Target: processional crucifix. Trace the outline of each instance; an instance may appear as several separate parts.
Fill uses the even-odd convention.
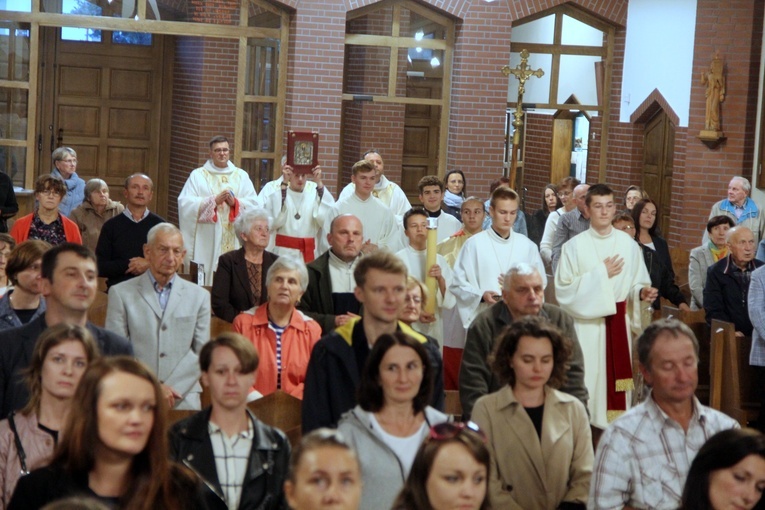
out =
[[[525,83],[532,75],[540,78],[545,74],[541,68],[533,71],[528,66],[529,51],[525,49],[520,52],[521,61],[519,65],[511,69],[509,65],[506,65],[501,68],[501,72],[506,76],[514,75],[519,82],[516,110],[513,114],[514,119],[512,124],[515,129],[513,136],[513,143],[511,155],[510,185],[515,187],[518,158],[518,151],[520,148],[520,135],[521,129],[524,123],[523,118],[524,114],[522,109],[523,95],[525,91]]]

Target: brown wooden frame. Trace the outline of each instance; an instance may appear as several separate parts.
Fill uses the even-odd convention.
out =
[[[615,26],[568,4],[564,4],[530,15],[512,24],[516,27],[555,14],[555,22],[554,39],[552,44],[511,42],[511,52],[518,53],[524,48],[533,54],[552,54],[550,74],[550,89],[547,103],[536,103],[536,109],[597,111],[602,120],[601,127],[601,141],[598,182],[605,182],[608,150],[608,137],[610,126],[610,95],[612,80],[613,55],[615,40]],[[576,105],[557,103],[560,60],[561,55],[600,56],[604,65],[603,90],[602,105]],[[602,47],[561,44],[563,15],[566,15],[603,32],[606,40]],[[508,102],[508,108],[516,109],[516,103]]]

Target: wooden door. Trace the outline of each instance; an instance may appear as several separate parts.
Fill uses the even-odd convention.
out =
[[[673,171],[674,149],[675,127],[664,111],[660,110],[645,126],[643,152],[642,187],[657,204],[657,219],[663,237],[668,237],[670,224],[672,177]]]
[[[429,105],[406,104],[405,108],[403,152],[402,157],[402,188],[413,203],[418,203],[418,182],[424,175],[438,175],[438,169],[439,131],[441,107]],[[441,85],[440,80],[418,80],[417,85],[410,83],[407,87],[407,97],[432,98],[440,97]]]
[[[41,93],[43,101],[40,109],[38,175],[50,172],[52,167],[51,152],[58,146],[70,146],[77,152],[78,162],[77,173],[82,179],[101,178],[111,187],[113,200],[123,200],[121,191],[126,177],[133,173],[144,172],[155,182],[154,204],[149,207],[157,211],[157,199],[166,195],[160,182],[160,146],[166,135],[162,129],[163,61],[163,37],[154,35],[150,46],[113,43],[111,32],[101,30],[101,42],[62,41],[60,28],[47,28],[43,30],[44,54],[41,60]]]

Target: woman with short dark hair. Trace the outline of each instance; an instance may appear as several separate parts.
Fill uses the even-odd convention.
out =
[[[703,310],[703,293],[706,282],[708,268],[715,263],[728,255],[728,248],[726,243],[727,231],[736,226],[734,220],[726,215],[718,215],[709,219],[706,229],[709,237],[707,244],[691,249],[688,268],[689,284],[692,296],[691,309],[696,310]]]
[[[15,247],[9,256],[6,266],[6,274],[13,287],[0,298],[0,330],[18,327],[29,322],[44,313],[46,309],[45,301],[41,294],[41,274],[42,256],[50,248],[50,244],[44,241],[36,240],[28,240]]]
[[[431,397],[433,382],[433,374],[428,353],[421,343],[401,332],[391,335],[382,335],[375,343],[368,357],[358,389],[358,405],[341,418],[338,428],[354,447],[359,458],[364,482],[361,509],[390,508],[395,498],[407,477],[417,449],[427,435],[430,426],[447,421],[449,417],[427,405]]]
[[[66,186],[60,178],[49,175],[42,175],[37,180],[35,186],[35,194],[36,207],[34,212],[17,219],[13,225],[10,233],[18,244],[28,239],[37,239],[45,241],[52,245],[56,245],[67,242],[83,244],[78,225],[62,214],[59,209],[62,200],[67,192]]]
[[[499,336],[490,361],[495,375],[508,384],[497,392],[481,397],[476,403],[471,416],[485,433],[492,460],[489,487],[492,503],[498,508],[514,510],[586,509],[594,456],[588,415],[582,403],[576,398],[557,390],[565,380],[566,366],[571,350],[570,340],[541,316],[528,316],[515,321]]]

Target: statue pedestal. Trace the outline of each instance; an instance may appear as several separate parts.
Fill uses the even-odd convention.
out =
[[[697,137],[700,141],[706,145],[711,149],[714,149],[722,143],[726,138],[722,131],[706,130],[702,130]]]

